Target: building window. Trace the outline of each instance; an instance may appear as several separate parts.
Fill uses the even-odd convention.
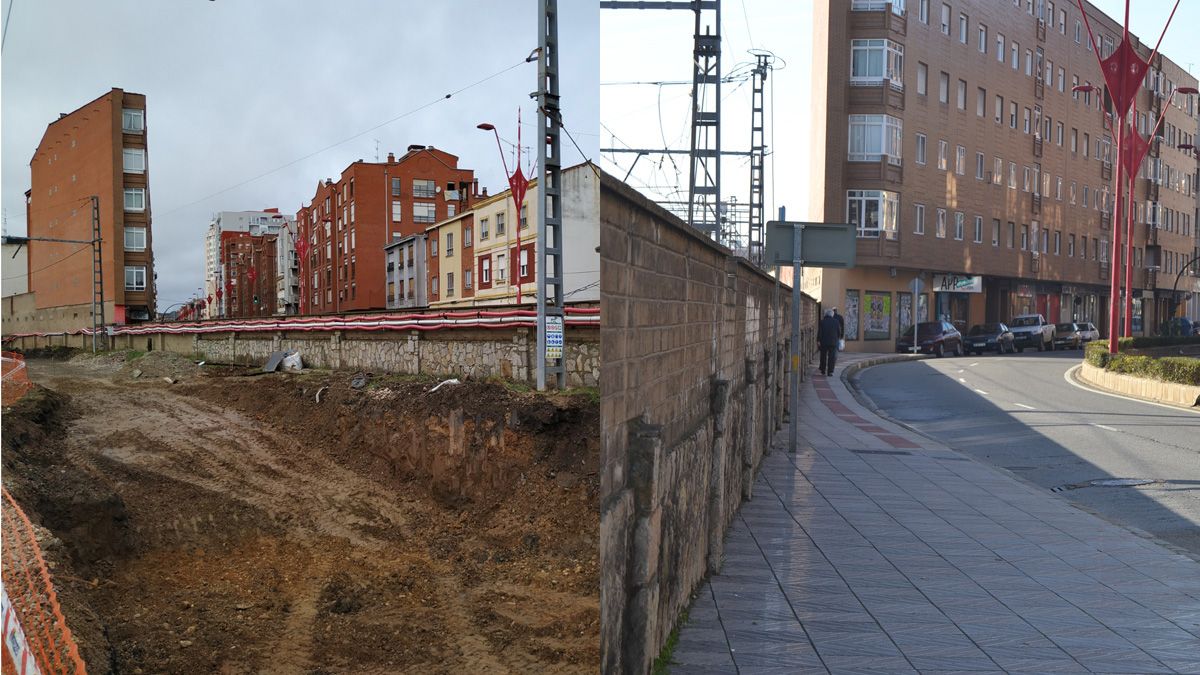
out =
[[[445,257],[453,257],[454,253],[454,236],[453,232],[446,232],[445,254],[444,252]]]
[[[463,271],[463,286],[464,290],[471,290],[473,282],[473,270],[468,269]]]
[[[959,39],[962,44],[968,44],[969,21],[968,16],[960,13],[959,18]]]
[[[525,229],[529,226],[528,217],[528,205],[522,204],[520,212],[520,229]]]
[[[132,212],[141,212],[145,210],[145,188],[124,188],[124,210]]]
[[[1022,224],[1021,228],[1020,249],[1023,251],[1028,250],[1030,245],[1029,238],[1029,226],[1026,224]]]
[[[849,190],[847,194],[847,218],[856,227],[858,236],[864,238],[878,238],[882,236],[891,239],[896,238],[899,200],[898,194],[893,192],[866,190]]]
[[[922,204],[915,204],[914,227],[914,234],[923,235],[924,233],[925,206]]]
[[[1064,68],[1060,67],[1057,70],[1057,87],[1060,93],[1065,93],[1065,72]]]
[[[851,41],[852,58],[851,59],[851,84],[881,84],[885,78],[895,87],[902,88],[903,59],[904,47],[889,40],[881,39],[856,39]]]
[[[998,247],[999,243],[1000,233],[1000,219],[993,219],[992,230],[992,247]]]
[[[941,21],[940,25],[941,31],[944,35],[950,35],[951,8],[950,5],[943,3],[941,9]]]
[[[959,175],[965,175],[965,160],[966,150],[964,146],[958,145],[956,149],[956,158],[955,173]]]
[[[980,53],[986,54],[988,49],[988,29],[986,25],[979,23],[977,29],[977,48]]]
[[[480,237],[481,241],[488,240],[490,236],[489,225],[489,219],[485,217],[480,220]]]
[[[1015,226],[1014,222],[1010,221],[1008,223],[1008,227],[1007,248],[1012,249],[1015,247]]]
[[[146,169],[146,158],[144,149],[134,148],[123,148],[123,171],[126,173],[144,173]]]
[[[394,199],[391,203],[391,217],[393,222],[401,222],[402,220],[403,202]]]
[[[1002,182],[1004,161],[999,157],[994,157],[993,168],[991,178],[991,182],[995,185],[1000,185]]]
[[[901,164],[901,151],[903,139],[901,120],[887,115],[849,115],[849,161],[878,161],[886,156],[891,164]]]
[[[996,57],[998,62],[1004,63],[1005,53],[1005,38],[1003,34],[997,34],[996,41]]]
[[[982,117],[986,117],[986,105],[987,93],[985,88],[978,88],[977,93],[977,116]]]
[[[392,197],[400,197],[402,192],[402,182],[400,178],[391,178],[391,193]]]
[[[954,240],[963,240],[964,236],[964,223],[965,217],[962,212],[955,212],[955,231]]]
[[[983,239],[983,220],[982,216],[975,216],[974,225],[974,243],[982,243]]]
[[[928,66],[924,63],[918,62],[917,73],[917,93],[922,96],[927,95],[927,78]]]
[[[929,0],[918,0],[918,18],[921,23],[928,25],[929,21]]]
[[[146,250],[146,227],[124,227],[124,250],[129,251],[142,251]]]
[[[976,176],[977,180],[984,180],[985,164],[985,155],[981,152],[977,152],[976,171]]]
[[[1029,107],[1023,107],[1023,132],[1028,135],[1031,131],[1031,111]]]
[[[939,103],[948,104],[949,73],[941,72],[939,78]]]
[[[486,284],[491,282],[491,262],[490,258],[480,258],[480,276],[481,282]]]
[[[994,102],[994,119],[996,124],[1002,124],[1003,116],[1003,108],[1004,100],[1002,96],[996,95]]]
[[[1031,192],[1031,172],[1030,167],[1026,166],[1023,169],[1023,192]]]
[[[963,80],[958,80],[957,101],[958,108],[965,111],[967,83]]]
[[[498,237],[505,234],[505,212],[497,212],[495,215],[495,231]]]
[[[905,0],[853,0],[852,5],[852,11],[884,11],[889,9],[896,15],[903,16],[905,12]]]
[[[915,160],[917,164],[924,165],[926,164],[927,142],[926,134],[916,134],[915,151]]]
[[[146,266],[125,266],[125,291],[146,291]]]
[[[528,249],[522,249],[519,253],[519,274],[522,279],[528,276]]]
[[[463,248],[467,248],[472,246],[472,234],[473,234],[471,226],[467,226],[463,228],[463,239],[462,244]]]
[[[947,142],[943,140],[939,140],[938,151],[938,160],[937,169],[944,171],[947,169],[947,152],[948,146]]]
[[[450,271],[446,276],[446,293],[447,297],[454,297],[455,293],[454,278],[454,274]]]
[[[1031,50],[1027,49],[1025,51],[1025,72],[1026,76],[1034,76],[1033,59],[1033,54]],[[1038,75],[1041,75],[1040,70]]]
[[[946,213],[945,209],[938,208],[936,212],[936,225],[935,236],[938,238],[946,238]]]
[[[431,198],[436,196],[436,189],[435,181],[427,179],[413,179],[413,197],[422,198]]]
[[[507,278],[507,268],[506,266],[507,258],[506,254],[501,253],[496,256],[496,269],[495,276],[497,283],[504,284]]]
[[[1063,180],[1061,176],[1056,177],[1055,189],[1056,201],[1062,201],[1062,192]]]
[[[1053,251],[1054,255],[1060,255],[1061,249],[1061,231],[1055,231],[1054,236],[1054,249]]]
[[[1080,20],[1076,20],[1075,24],[1074,37],[1074,42],[1079,45],[1082,41],[1082,23]]]
[[[436,205],[429,203],[413,203],[413,220],[417,223],[432,223],[436,222]]]
[[[1019,55],[1020,51],[1019,44],[1014,40],[1010,45],[1010,56],[1011,66],[1013,70],[1019,70]]]
[[[127,108],[122,110],[122,131],[125,133],[140,134],[144,132],[144,110],[138,109],[129,109]]]
[[[430,294],[436,298],[438,294],[439,285],[439,281],[437,276],[433,276],[430,280]]]
[[[436,236],[429,238],[430,256],[433,257],[438,257],[438,240]]]
[[[1013,162],[1009,162],[1009,176],[1008,185],[1010,189],[1017,189],[1016,164]]]
[[[1074,257],[1075,253],[1075,234],[1068,234],[1067,247],[1067,257]]]

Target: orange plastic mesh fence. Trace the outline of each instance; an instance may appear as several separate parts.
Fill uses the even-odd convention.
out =
[[[33,525],[6,489],[2,489],[3,498],[0,509],[3,520],[2,535],[3,542],[1,571],[4,587],[25,635],[27,643],[41,673],[85,674],[86,669],[58,601],[47,565],[37,542]]]
[[[0,365],[2,365],[2,385],[0,385],[0,392],[2,392],[2,405],[7,406],[11,405],[23,397],[33,386],[29,379],[25,361],[22,355],[6,351],[0,353]]]

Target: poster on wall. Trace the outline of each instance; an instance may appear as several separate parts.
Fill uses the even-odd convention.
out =
[[[925,322],[929,321],[928,295],[924,294],[917,295],[917,318],[918,322]]]
[[[902,292],[898,294],[898,335],[903,335],[906,330],[912,325],[913,321],[912,294]]]
[[[890,338],[891,298],[891,293],[866,291],[865,296],[864,329],[864,340],[885,340]]]
[[[845,302],[845,306],[843,314],[845,323],[845,340],[858,340],[859,312],[859,291],[850,289],[846,291]]]

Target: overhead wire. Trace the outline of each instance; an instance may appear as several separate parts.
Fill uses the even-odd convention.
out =
[[[3,277],[3,280],[11,280],[24,278],[35,273],[43,271],[63,262],[81,252],[92,248],[91,243],[83,244],[76,250],[54,262],[48,264],[40,268],[23,273],[7,277]],[[48,242],[51,243],[60,243],[58,242]]]

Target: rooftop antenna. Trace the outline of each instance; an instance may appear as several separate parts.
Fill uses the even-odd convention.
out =
[[[375,162],[379,162],[380,152],[380,139],[374,139],[375,145]]]

